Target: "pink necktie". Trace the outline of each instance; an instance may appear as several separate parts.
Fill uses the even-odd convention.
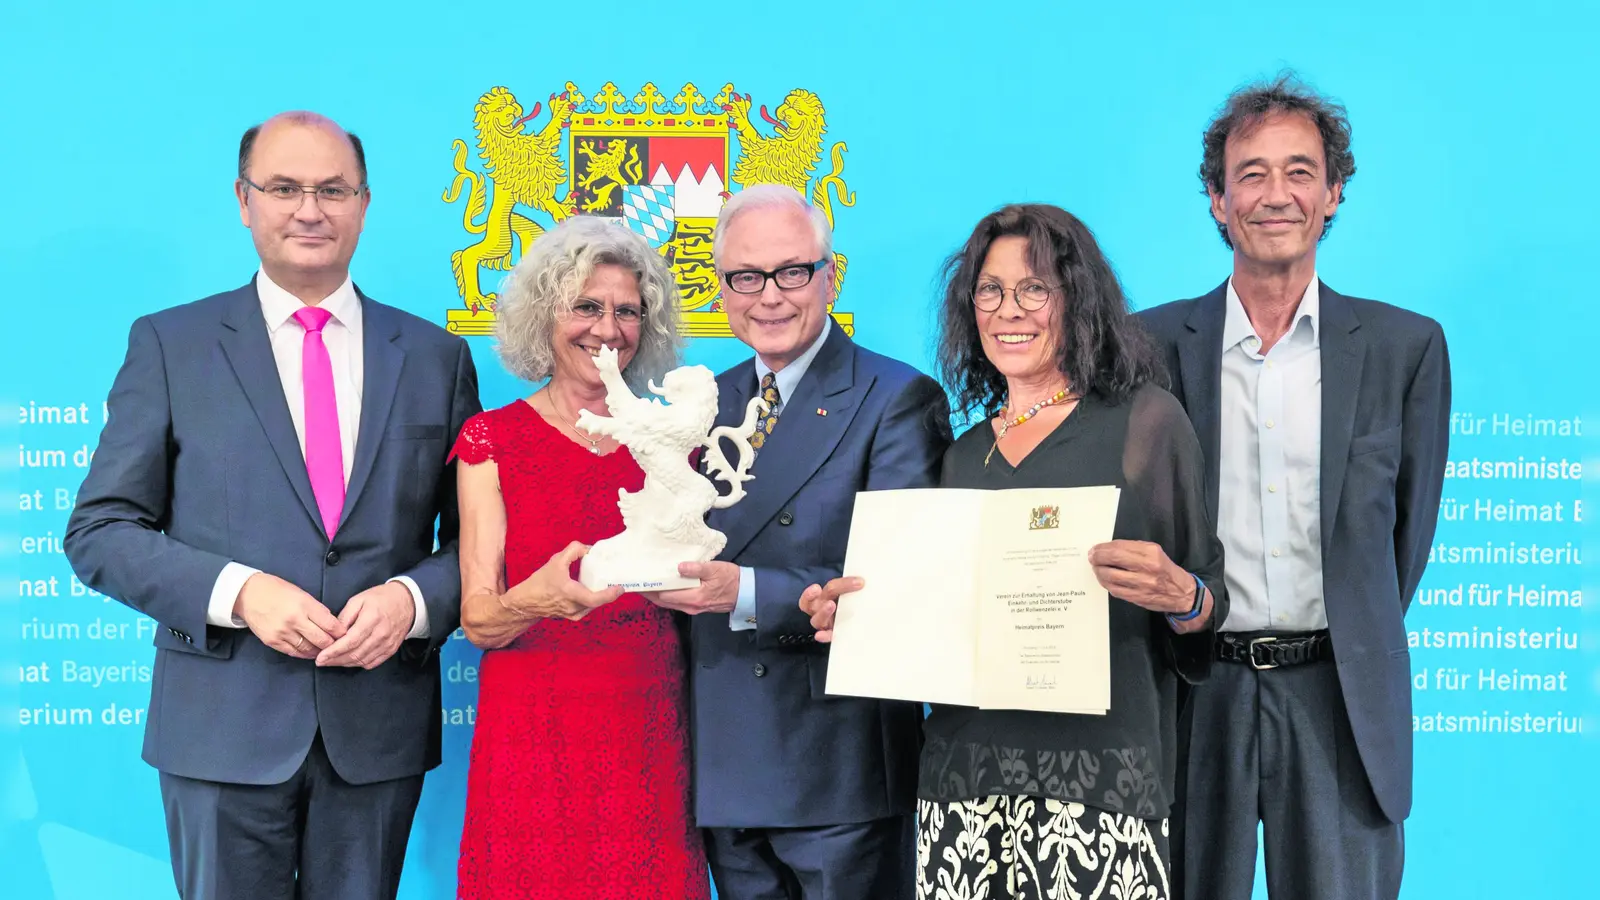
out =
[[[297,311],[293,316],[305,329],[302,352],[302,374],[304,398],[305,456],[309,477],[328,537],[332,538],[337,528],[345,497],[340,427],[330,358],[321,332],[332,315],[326,310],[308,306]]]

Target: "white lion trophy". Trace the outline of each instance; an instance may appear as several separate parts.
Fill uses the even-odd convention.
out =
[[[679,563],[711,561],[726,545],[726,536],[705,524],[708,509],[729,507],[743,498],[755,452],[748,441],[768,406],[760,397],[751,399],[742,425],[712,428],[718,409],[718,390],[713,373],[704,366],[684,366],[666,373],[659,387],[651,381],[649,391],[668,402],[635,396],[621,376],[615,349],[602,346],[595,361],[607,390],[608,417],[580,411],[577,425],[589,434],[609,436],[627,447],[646,476],[640,492],[618,491],[624,531],[597,542],[581,561],[579,583],[592,590],[619,585],[629,592],[670,590],[696,586],[699,580],[678,575]],[[690,453],[704,447],[707,473],[729,484],[730,492],[721,495],[715,484],[691,467]],[[723,438],[733,441],[738,450],[738,465],[730,464],[719,443]]]

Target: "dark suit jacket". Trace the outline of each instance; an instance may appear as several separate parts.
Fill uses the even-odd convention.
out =
[[[66,530],[65,551],[79,579],[160,623],[143,757],[161,771],[192,778],[257,785],[282,782],[299,768],[319,728],[331,763],[348,782],[367,783],[423,773],[440,760],[440,690],[437,648],[458,627],[460,595],[454,479],[446,454],[466,419],[480,410],[475,369],[465,342],[420,319],[362,296],[364,371],[358,436],[341,524],[331,545],[320,520],[253,282],[245,287],[140,318],[132,325],[127,354],[109,395],[110,415]],[[394,657],[370,671],[292,659],[266,646],[249,630],[207,626],[206,610],[215,579],[230,559],[295,583],[337,614],[351,596],[400,574],[416,580],[427,606],[430,637],[405,642]]]
[[[1435,320],[1383,303],[1347,297],[1320,285],[1320,355],[1322,367],[1321,524],[1324,600],[1344,701],[1364,767],[1381,809],[1395,823],[1409,815],[1412,799],[1412,742],[1410,660],[1403,618],[1420,581],[1434,535],[1447,453],[1451,390],[1448,350],[1443,332]],[[1138,314],[1163,347],[1175,394],[1186,407],[1207,457],[1208,502],[1213,522],[1217,515],[1220,442],[1220,371],[1227,282],[1203,297],[1166,304]]]
[[[859,822],[912,812],[921,742],[921,705],[824,696],[828,655],[797,603],[804,587],[839,576],[844,561],[855,494],[859,491],[936,486],[942,454],[950,442],[949,402],[937,383],[906,365],[856,346],[836,324],[781,412],[775,431],[755,460],[745,498],[726,510],[713,510],[708,523],[728,537],[720,559],[755,569],[757,628],[732,632],[727,613],[694,616],[690,634],[696,811],[699,824],[706,827],[805,827]],[[758,385],[752,360],[719,375],[719,424],[739,424]]]

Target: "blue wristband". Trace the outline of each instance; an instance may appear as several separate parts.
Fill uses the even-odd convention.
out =
[[[1173,623],[1188,622],[1198,617],[1203,610],[1204,606],[1205,585],[1199,576],[1190,573],[1196,584],[1196,590],[1194,602],[1191,610],[1183,616],[1176,616],[1172,614],[1166,614],[1169,621]]]

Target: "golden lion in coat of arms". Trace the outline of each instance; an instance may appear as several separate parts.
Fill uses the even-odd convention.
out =
[[[530,127],[546,108],[538,101],[527,111],[507,87],[495,86],[478,99],[473,117],[481,172],[469,167],[467,141],[453,141],[455,177],[442,198],[448,204],[464,199],[463,228],[479,239],[451,254],[451,265],[462,306],[447,311],[447,328],[458,334],[492,334],[495,293],[483,290],[483,271],[508,271],[529,243],[565,217],[576,214],[610,216],[644,236],[667,260],[679,284],[687,332],[694,336],[730,336],[711,256],[711,240],[719,210],[732,191],[757,183],[783,183],[810,197],[834,224],[836,206],[851,207],[856,200],[842,178],[846,145],[836,141],[829,150],[830,171],[816,178],[827,127],[821,98],[809,90],[793,89],[770,115],[762,105],[758,114],[773,131],[765,135],[750,118],[752,99],[727,84],[709,102],[689,83],[669,101],[649,82],[629,100],[610,82],[588,98],[570,81],[561,92],[548,96],[548,120]],[[847,259],[835,251],[835,289],[842,289]],[[852,313],[832,313],[849,334],[854,332]]]

